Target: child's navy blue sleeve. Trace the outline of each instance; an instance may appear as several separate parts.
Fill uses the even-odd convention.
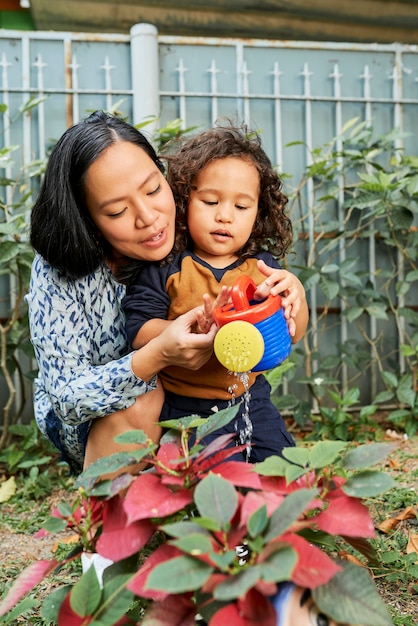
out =
[[[122,301],[122,305],[126,318],[126,330],[128,342],[131,345],[142,325],[151,319],[167,319],[167,314],[170,302],[166,290],[167,267],[162,267],[154,264],[150,264],[145,266],[139,275],[135,283],[127,287],[127,291],[125,296]]]

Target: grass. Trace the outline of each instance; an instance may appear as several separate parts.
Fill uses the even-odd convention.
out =
[[[417,506],[418,478],[418,437],[414,437],[411,441],[399,446],[391,455],[384,469],[390,473],[398,485],[379,498],[368,502],[377,530],[377,537],[372,543],[378,555],[380,565],[371,570],[380,593],[391,610],[393,621],[396,626],[416,626],[418,622],[418,555],[416,551],[418,543],[418,510]],[[386,532],[379,530],[380,523],[393,519],[390,530]]]

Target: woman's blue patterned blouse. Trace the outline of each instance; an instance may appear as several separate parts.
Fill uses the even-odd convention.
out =
[[[30,332],[39,370],[35,383],[34,404],[35,419],[42,433],[50,439],[72,466],[81,469],[83,462],[85,442],[92,420],[128,407],[133,404],[137,396],[155,388],[155,378],[148,384],[135,376],[131,368],[132,352],[128,353],[124,315],[121,308],[121,301],[125,293],[125,287],[115,281],[109,269],[103,265],[94,273],[73,281],[67,279],[37,254],[32,267],[30,290],[26,298],[29,308]]]

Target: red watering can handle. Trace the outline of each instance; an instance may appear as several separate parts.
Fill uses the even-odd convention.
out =
[[[238,311],[243,311],[248,309],[250,305],[250,301],[252,300],[257,287],[255,283],[252,278],[246,275],[241,275],[234,283],[231,289],[231,296],[235,310]]]
[[[230,322],[238,320],[248,321],[253,324],[260,322],[274,314],[281,306],[281,300],[280,296],[269,295],[266,299],[254,302],[254,295],[257,288],[256,284],[252,278],[246,275],[240,275],[231,288],[231,302],[221,307],[214,308],[213,316],[216,323],[219,327]]]

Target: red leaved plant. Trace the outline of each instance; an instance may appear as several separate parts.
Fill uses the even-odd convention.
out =
[[[82,626],[88,624],[141,624],[145,626],[193,626],[196,613],[203,614],[209,626],[276,626],[277,616],[270,599],[276,593],[278,584],[288,581],[310,589],[321,611],[335,620],[372,626],[390,626],[392,622],[366,569],[337,562],[332,556],[336,537],[342,537],[369,559],[376,557],[367,539],[374,537],[374,527],[368,509],[361,500],[392,487],[391,478],[385,474],[367,469],[388,455],[387,444],[370,444],[346,451],[348,444],[341,442],[320,442],[309,448],[300,447],[285,449],[282,457],[272,457],[256,466],[229,459],[238,452],[229,435],[219,437],[205,448],[200,443],[203,437],[234,418],[236,406],[205,419],[193,416],[163,423],[172,436],[158,447],[148,443],[142,430],[119,436],[119,441],[142,444],[143,448],[137,452],[116,454],[96,462],[83,473],[77,482],[78,494],[73,505],[60,505],[45,528],[56,530],[71,526],[80,536],[80,543],[63,562],[79,557],[82,550],[95,551],[115,562],[105,572],[101,588],[93,568],[89,569],[72,588],[57,589],[47,617],[61,626]],[[32,564],[18,577],[0,604],[0,616],[5,614],[46,576],[63,563],[53,560]],[[138,475],[120,472],[146,457],[151,469]],[[138,599],[148,599],[146,611],[138,622],[131,609]],[[248,558],[241,565],[235,549],[241,544],[248,550]],[[196,443],[189,448],[190,429],[195,429]],[[116,471],[120,474],[112,480],[100,478]]]

